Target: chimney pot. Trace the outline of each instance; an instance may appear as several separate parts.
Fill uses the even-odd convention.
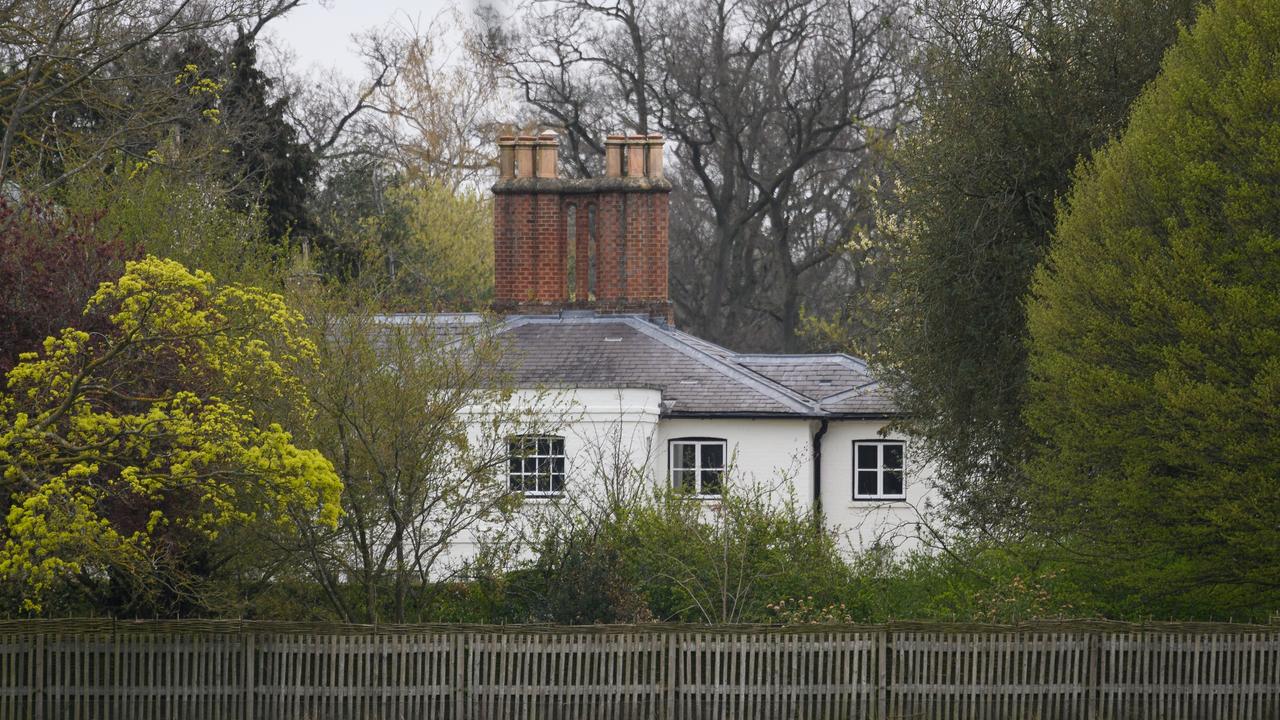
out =
[[[536,139],[531,136],[520,136],[515,142],[515,175],[520,178],[534,177],[534,154]]]
[[[558,136],[552,131],[548,130],[542,133],[536,141],[537,146],[536,169],[535,177],[544,178],[557,178],[557,164]]]
[[[627,154],[626,161],[626,177],[643,177],[645,174],[644,164],[645,160],[645,149],[646,141],[645,136],[637,135],[633,135],[626,139]]]
[[[657,133],[650,133],[647,138],[647,162],[646,166],[647,172],[647,176],[651,178],[663,178],[663,160],[664,140],[662,135]]]
[[[624,135],[616,134],[611,134],[606,137],[605,143],[606,165],[606,177],[622,177],[623,149],[626,139]]]
[[[515,136],[505,135],[498,137],[497,143],[499,151],[499,179],[511,179],[515,177]]]

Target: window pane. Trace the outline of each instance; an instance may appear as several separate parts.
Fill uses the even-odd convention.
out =
[[[673,467],[679,469],[688,469],[696,467],[696,446],[688,443],[675,443],[672,450],[673,456]]]
[[[702,468],[707,469],[723,469],[725,465],[725,449],[723,444],[719,443],[706,443],[702,445]]]
[[[901,470],[888,470],[884,472],[884,477],[883,481],[884,485],[883,494],[889,496],[899,496],[903,495],[903,478]]]
[[[685,469],[683,470],[676,470],[673,474],[673,483],[676,488],[683,489],[692,492],[696,492],[696,471]]]
[[[883,445],[884,459],[884,468],[901,469],[903,466],[903,445],[899,443]]]
[[[857,447],[857,469],[861,470],[868,469],[874,469],[878,467],[877,456],[878,446],[873,444],[859,444]]]
[[[873,496],[878,494],[877,481],[877,473],[874,471],[859,471],[857,474],[857,485],[856,494],[859,496]]]
[[[560,491],[563,486],[566,461],[564,455],[564,439],[559,437],[518,436],[508,439],[508,465],[509,485],[512,491],[530,493],[537,492]]]
[[[700,494],[707,495],[721,495],[721,471],[717,470],[701,470],[701,485]]]

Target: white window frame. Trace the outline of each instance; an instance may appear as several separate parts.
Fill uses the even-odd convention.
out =
[[[677,480],[677,472],[693,470],[695,479],[694,496],[700,498],[717,499],[723,497],[723,487],[727,474],[728,458],[727,441],[722,438],[700,437],[671,438],[668,443],[669,467],[669,484],[675,489],[687,489],[686,485]],[[703,447],[711,445],[720,446],[722,463],[719,467],[703,466]],[[682,445],[691,445],[695,447],[694,468],[676,467],[681,455],[676,448]],[[719,472],[719,490],[709,493],[703,491],[703,471],[712,471]]]
[[[565,451],[565,437],[556,435],[532,434],[508,437],[508,465],[507,469],[508,489],[512,492],[520,492],[527,497],[558,497],[564,494],[567,471],[567,457]],[[548,441],[549,445],[547,454],[539,454],[537,446],[538,441]],[[546,460],[551,470],[545,473],[539,471],[536,466],[540,460]],[[519,447],[534,442],[533,453],[523,452]],[[521,463],[521,470],[513,470],[511,463],[517,460]],[[535,468],[530,472],[527,464],[531,460]],[[560,471],[555,470],[556,460],[560,461]],[[559,489],[555,489],[557,475],[559,480]],[[535,489],[528,489],[531,481]],[[517,490],[517,479],[520,485]]]
[[[853,440],[852,478],[853,482],[853,501],[897,501],[906,500],[906,442],[899,440],[875,439],[877,440]],[[861,472],[876,472],[876,494],[859,493],[859,476]],[[898,472],[902,482],[902,492],[895,494],[885,494],[884,477],[886,472]],[[874,467],[864,467],[860,465],[859,448],[869,446],[876,446],[876,462]],[[885,449],[888,445],[900,448],[901,466],[894,468],[885,466]]]

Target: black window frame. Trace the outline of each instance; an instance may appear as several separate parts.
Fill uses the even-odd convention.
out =
[[[668,480],[671,488],[689,490],[694,497],[706,499],[718,499],[723,497],[723,484],[727,475],[728,463],[728,443],[725,438],[711,437],[682,437],[668,439]],[[721,448],[721,465],[717,467],[704,467],[702,463],[702,447],[715,444]],[[678,457],[676,445],[692,445],[696,448],[693,468],[676,467]],[[717,489],[709,493],[703,491],[703,472],[718,472]],[[677,481],[677,472],[686,472],[692,470],[696,485],[690,489],[683,481]]]
[[[522,493],[526,498],[552,498],[563,496],[567,475],[567,459],[564,436],[543,434],[512,435],[507,439],[508,447],[507,479],[509,491]],[[537,444],[542,441],[548,442],[548,453],[542,454]],[[545,474],[538,466],[539,460],[546,460],[548,468]],[[533,452],[523,449],[533,442]],[[529,489],[529,479],[533,480],[533,489]],[[520,466],[519,471],[514,467],[517,462]]]
[[[856,502],[871,502],[902,501],[906,499],[906,443],[902,440],[879,438],[875,439],[854,440],[852,444],[852,499]],[[875,472],[876,492],[871,494],[860,492],[860,473]],[[873,467],[862,466],[859,449],[863,447],[876,447],[876,461]],[[902,489],[899,493],[891,494],[885,492],[885,474],[896,472]],[[896,468],[885,464],[885,447],[897,447],[899,464]]]

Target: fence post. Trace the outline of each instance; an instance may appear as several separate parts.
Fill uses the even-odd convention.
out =
[[[665,687],[665,696],[666,712],[665,716],[667,720],[674,720],[676,709],[676,682],[678,647],[678,633],[674,631],[667,631],[667,667]]]
[[[464,707],[466,675],[465,660],[466,649],[463,632],[454,632],[452,636],[452,646],[451,651],[454,658],[454,677],[452,691],[454,715],[455,720],[465,720],[466,712]]]
[[[878,679],[876,692],[877,698],[877,720],[885,720],[888,716],[888,686],[889,626],[886,625],[879,635],[877,644],[878,648]]]
[[[112,664],[112,685],[115,689],[110,699],[110,712],[112,716],[119,717],[121,704],[121,674],[122,656],[121,639],[118,632],[118,619],[112,617],[111,626],[111,643],[113,659]]]
[[[256,674],[255,661],[256,657],[255,640],[255,634],[251,629],[247,631],[241,624],[242,647],[244,655],[243,666],[244,671],[243,692],[243,716],[245,720],[254,720],[255,716]]]
[[[44,720],[44,698],[45,694],[44,681],[45,651],[44,632],[36,634],[34,638],[33,657],[33,682],[32,686],[33,704],[33,720]]]
[[[1088,634],[1086,657],[1087,665],[1085,703],[1085,715],[1088,720],[1096,720],[1100,713],[1100,674],[1099,667],[1101,660],[1101,654],[1100,629],[1090,628]]]

